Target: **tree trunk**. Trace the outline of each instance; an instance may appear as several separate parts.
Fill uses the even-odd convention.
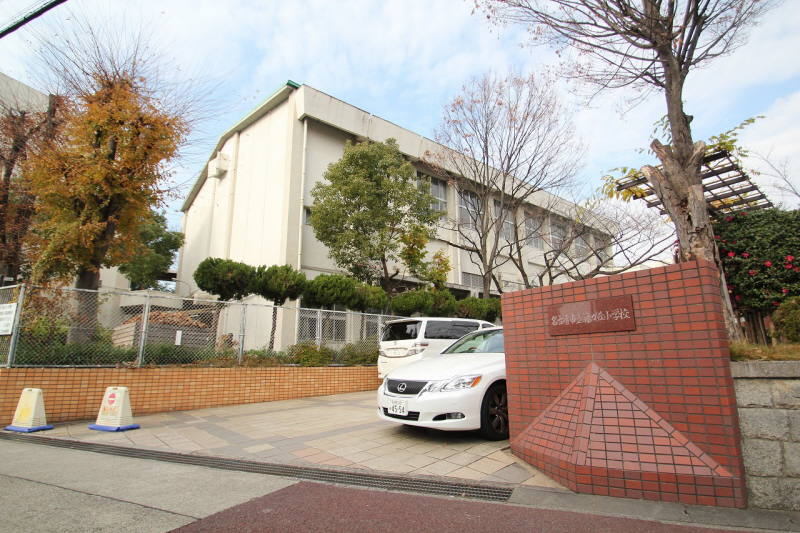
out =
[[[87,344],[95,332],[97,325],[98,296],[97,291],[99,284],[99,270],[94,270],[82,268],[79,273],[76,282],[76,289],[84,289],[76,292],[76,312],[69,330],[67,343]]]
[[[663,171],[651,166],[645,166],[640,170],[648,179],[666,211],[675,225],[682,261],[703,260],[714,262],[719,273],[719,285],[726,328],[730,339],[739,339],[741,335],[728,292],[724,272],[715,241],[702,184],[701,167],[706,151],[706,145],[703,141],[693,142],[690,127],[691,117],[684,113],[682,91],[685,75],[672,52],[671,44],[667,43],[658,50],[658,56],[664,70],[665,84],[664,88],[667,106],[667,116],[672,137],[672,146],[664,146],[657,139],[651,143],[651,147],[661,162]]]
[[[274,344],[277,327],[277,318],[278,308],[273,305],[272,310],[272,322],[271,329],[270,340],[268,348],[268,353],[272,353],[274,348]]]

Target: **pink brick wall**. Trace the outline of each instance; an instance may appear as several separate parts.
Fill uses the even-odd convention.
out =
[[[716,268],[709,262],[690,262],[677,265],[523,291],[503,295],[512,452],[574,490],[588,493],[734,507],[747,506],[737,409]],[[631,296],[636,327],[633,331],[552,336],[548,323],[549,306],[618,296]]]
[[[199,368],[162,367],[158,368],[0,368],[0,423],[3,427],[11,422],[23,388],[42,388],[48,423],[78,420],[94,420],[97,416],[106,386],[129,387],[133,416],[162,412],[205,408],[373,390],[380,385],[376,367],[354,367]]]

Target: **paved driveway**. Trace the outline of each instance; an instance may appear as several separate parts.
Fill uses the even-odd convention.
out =
[[[328,465],[385,472],[433,475],[472,480],[498,481],[557,488],[562,487],[541,473],[510,454],[508,441],[493,442],[484,440],[475,432],[443,432],[400,425],[379,420],[376,415],[375,391],[357,393],[141,416],[134,419],[141,429],[120,433],[107,433],[87,429],[91,421],[56,424],[54,429],[36,435],[157,450],[220,456],[275,463],[288,463],[300,465]]]

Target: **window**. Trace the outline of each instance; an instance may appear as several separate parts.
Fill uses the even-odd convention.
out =
[[[474,193],[470,191],[460,191],[459,198],[459,223],[469,229],[476,230],[477,228],[477,221],[479,217],[478,207],[479,203],[478,196]]]
[[[444,181],[434,177],[418,172],[417,175],[419,180],[426,179],[430,184],[430,194],[436,198],[432,205],[435,210],[443,212],[447,212],[447,183]]]
[[[551,220],[551,226],[550,228],[552,249],[556,251],[562,251],[567,232],[565,223],[561,221]]]
[[[542,219],[536,218],[531,213],[525,213],[525,233],[528,246],[538,249],[543,249],[543,242],[541,234]]]
[[[311,209],[310,207],[305,207],[304,212],[305,215],[304,222],[305,225],[310,225]]]
[[[594,240],[598,259],[601,264],[604,264],[609,261],[610,257],[607,250],[609,246],[610,241],[610,237],[606,236],[599,236],[595,235]]]
[[[458,339],[467,334],[478,329],[478,324],[469,322],[443,321],[428,321],[425,329],[424,338],[429,339]]]
[[[502,224],[500,232],[500,236],[507,241],[512,241],[514,234],[514,215],[510,212],[506,212]],[[495,199],[494,204],[495,218],[498,219],[503,216],[503,211],[501,202]]]
[[[422,322],[420,321],[406,321],[387,324],[384,330],[382,340],[385,341],[393,341],[412,340],[418,338]]]
[[[466,272],[462,272],[462,284],[471,288],[483,289],[483,276]]]
[[[588,236],[577,236],[575,240],[575,256],[578,261],[583,261],[588,257],[589,251],[589,246],[587,242]]]

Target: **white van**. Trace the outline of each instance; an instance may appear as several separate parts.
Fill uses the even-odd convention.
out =
[[[397,320],[389,322],[385,325],[381,341],[379,345],[378,373],[381,380],[393,370],[411,362],[438,355],[456,340],[468,333],[481,329],[495,327],[495,325],[486,321],[470,319],[438,318],[421,317],[416,318]]]

